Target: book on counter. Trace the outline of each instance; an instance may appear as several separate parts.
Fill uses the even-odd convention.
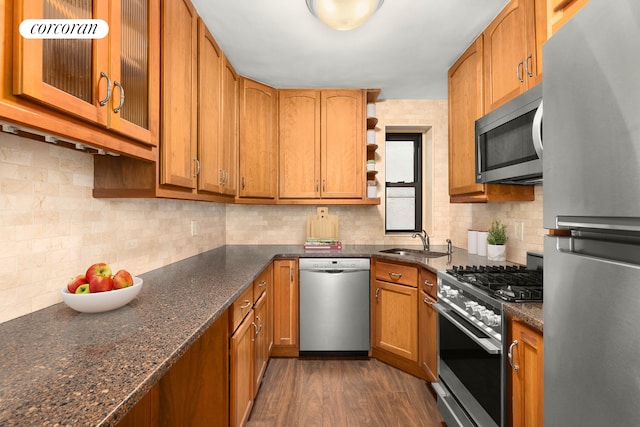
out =
[[[341,241],[333,239],[307,239],[304,244],[304,250],[342,250],[342,245]]]

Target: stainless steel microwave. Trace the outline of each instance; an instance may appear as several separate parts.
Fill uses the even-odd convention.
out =
[[[542,183],[542,160],[543,149],[542,134],[542,116],[543,112],[542,93],[542,84],[539,84],[500,107],[475,121],[476,153],[476,183],[494,183],[532,185]]]

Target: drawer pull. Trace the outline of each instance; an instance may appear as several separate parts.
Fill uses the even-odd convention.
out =
[[[401,273],[389,272],[388,273],[391,278],[393,278],[398,279],[402,277],[402,275]]]
[[[266,286],[267,282],[266,284],[266,280],[264,280],[258,283],[258,287],[262,287]]]
[[[424,280],[424,284],[427,286],[432,287],[435,285],[433,283],[427,280]]]
[[[424,298],[423,301],[425,303],[431,306],[432,306],[436,303],[429,301],[429,299],[428,298]]]
[[[243,305],[241,306],[240,307],[241,310],[243,310],[250,307],[251,305],[251,301],[249,300],[245,300]]]

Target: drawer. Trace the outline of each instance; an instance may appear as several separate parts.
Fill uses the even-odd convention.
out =
[[[253,290],[254,300],[257,301],[260,297],[267,289],[272,281],[272,267],[270,266],[264,270],[253,283]]]
[[[244,318],[252,309],[254,300],[253,297],[253,287],[251,286],[240,295],[240,297],[232,304],[231,313],[231,318],[230,322],[231,326],[231,332],[235,331],[240,324]]]
[[[437,299],[437,275],[429,270],[423,268],[420,272],[420,286],[421,290],[425,292],[433,298]]]
[[[418,277],[418,269],[414,266],[377,261],[375,265],[375,275],[376,279],[388,282],[401,284],[410,286],[417,287]]]

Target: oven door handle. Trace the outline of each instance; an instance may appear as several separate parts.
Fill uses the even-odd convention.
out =
[[[487,353],[492,354],[501,354],[501,347],[493,343],[493,341],[487,338],[481,338],[477,336],[471,331],[463,324],[448,313],[450,310],[440,304],[434,304],[433,306],[437,312],[457,327],[477,344],[484,349]]]

